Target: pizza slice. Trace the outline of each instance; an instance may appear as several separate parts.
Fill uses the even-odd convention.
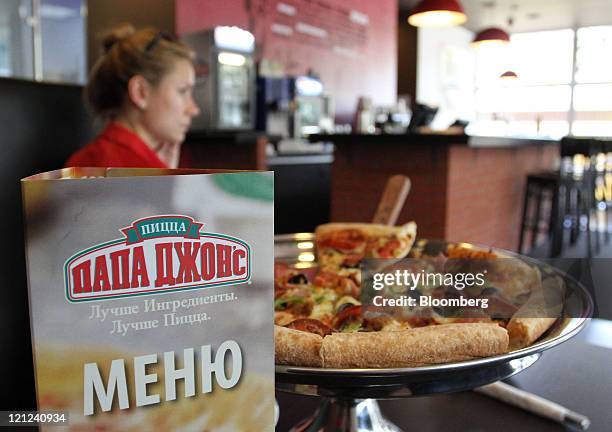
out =
[[[513,350],[523,348],[532,344],[552,326],[561,315],[564,291],[563,281],[559,277],[549,276],[543,278],[539,269],[518,258],[493,252],[485,249],[450,244],[444,255],[448,259],[469,261],[473,267],[481,259],[487,269],[486,286],[465,291],[474,298],[485,298],[489,301],[486,311],[482,309],[468,310],[466,316],[441,317],[437,315],[434,319],[436,323],[487,322],[495,323],[507,329],[509,336],[509,348]],[[479,312],[483,317],[477,317]]]
[[[406,257],[416,237],[416,225],[413,221],[400,226],[390,226],[377,224],[355,223],[330,223],[318,226],[315,231],[315,239],[318,263],[323,268],[357,268],[362,259],[377,258],[389,259]]]
[[[541,279],[541,284],[531,291],[527,300],[512,317],[507,326],[510,338],[510,345],[511,349],[520,349],[530,345],[542,336],[562,315],[564,306],[563,305],[565,294],[565,284],[561,278],[555,275],[548,275]]]

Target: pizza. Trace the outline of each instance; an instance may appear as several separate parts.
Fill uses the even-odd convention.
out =
[[[465,313],[446,316],[436,307],[422,307],[391,310],[376,308],[362,303],[360,263],[367,258],[401,258],[408,255],[416,235],[416,224],[410,223],[400,227],[363,224],[328,224],[318,227],[315,233],[318,268],[305,271],[278,262],[275,269],[275,355],[277,364],[331,368],[371,368],[410,367],[460,361],[497,355],[530,345],[554,323],[555,318],[536,318],[535,310],[546,306],[536,294],[542,290],[542,277],[537,269],[517,259],[501,259],[495,252],[450,244],[443,252],[431,257],[436,265],[443,265],[446,260],[468,259],[472,265],[482,259],[496,287],[487,286],[476,292],[461,292],[465,297],[486,298],[491,306],[486,313],[477,308],[465,308]],[[448,287],[439,286],[426,293],[434,298],[448,295]],[[422,251],[415,251],[414,257],[424,258]]]
[[[508,332],[496,324],[476,319],[450,323],[450,319],[440,317],[440,323],[431,318],[413,317],[399,319],[390,315],[366,312],[358,298],[339,289],[317,286],[308,282],[303,274],[288,272],[283,280],[276,280],[275,295],[275,353],[277,363],[312,367],[355,368],[407,367],[461,360],[503,353],[508,348]]]
[[[315,231],[317,260],[321,268],[356,268],[361,260],[371,258],[379,258],[388,259],[405,257],[411,248],[416,236],[416,225],[413,221],[401,226],[390,226],[378,224],[352,223],[331,223],[318,226]]]

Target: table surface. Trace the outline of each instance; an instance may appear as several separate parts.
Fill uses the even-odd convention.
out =
[[[608,432],[612,430],[612,321],[594,318],[579,335],[548,351],[532,366],[507,381],[520,388],[546,398],[589,417],[592,422],[588,432]],[[526,431],[551,432],[568,431],[572,429],[480,394],[470,391],[457,393],[413,398],[379,401],[383,414],[397,426],[405,431],[434,432],[442,431],[446,432],[459,431],[482,432],[486,431],[505,432]],[[320,398],[277,392],[280,414],[277,430],[281,432],[289,430],[291,426],[314,412]]]

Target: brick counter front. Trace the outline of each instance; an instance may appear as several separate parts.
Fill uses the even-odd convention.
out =
[[[409,175],[412,185],[405,205],[398,219],[398,225],[413,219],[418,224],[418,237],[472,242],[516,251],[526,175],[530,172],[553,169],[559,150],[555,142],[549,141],[522,143],[517,139],[517,145],[470,147],[463,137],[445,137],[446,142],[410,136],[401,139],[381,136],[362,140],[356,137],[334,140],[336,145],[335,160],[332,166],[332,202],[331,221],[368,221],[372,219],[388,177],[395,174]]]

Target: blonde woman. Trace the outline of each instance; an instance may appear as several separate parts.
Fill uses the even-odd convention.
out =
[[[129,24],[122,24],[108,33],[103,39],[104,54],[93,67],[85,91],[85,98],[89,107],[95,114],[108,122],[105,128],[95,140],[71,156],[64,166],[130,167],[177,168],[181,144],[193,118],[200,112],[192,97],[195,75],[193,64],[193,51],[186,45],[176,39],[154,29],[145,29],[137,31]]]

